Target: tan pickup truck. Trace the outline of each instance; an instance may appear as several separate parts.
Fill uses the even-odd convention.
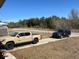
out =
[[[30,32],[14,32],[12,33],[8,36],[6,36],[0,37],[0,40],[2,44],[5,48],[9,50],[9,49],[13,49],[15,44],[18,44],[26,42],[33,42],[31,43],[35,44],[40,41],[38,40],[42,38],[41,37],[40,35],[34,35]]]

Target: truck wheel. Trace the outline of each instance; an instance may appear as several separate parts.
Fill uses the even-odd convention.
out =
[[[6,43],[5,47],[8,51],[9,50],[14,48],[14,43],[12,42],[7,42],[9,43]]]
[[[36,38],[32,41],[32,44],[37,44],[35,43],[39,42],[39,40],[40,39]]]

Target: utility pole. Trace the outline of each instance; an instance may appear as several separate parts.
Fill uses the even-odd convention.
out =
[[[3,55],[3,51],[1,51],[1,49],[0,49],[0,59],[5,59],[5,56]],[[3,5],[5,1],[5,0],[0,0],[0,9]],[[0,48],[2,48],[0,47]]]

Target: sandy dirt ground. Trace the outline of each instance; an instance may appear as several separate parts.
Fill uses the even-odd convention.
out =
[[[27,48],[20,50],[11,52],[13,55],[17,57],[17,59],[79,59],[79,37],[75,37],[77,38],[69,38],[65,40],[61,40],[56,42],[52,42],[47,44],[36,46],[32,46],[34,47]]]

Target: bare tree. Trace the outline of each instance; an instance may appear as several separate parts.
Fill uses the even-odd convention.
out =
[[[71,28],[78,29],[79,29],[79,12],[77,10],[73,9],[72,9],[69,16],[69,21],[70,19],[69,23],[71,26]]]
[[[72,9],[70,13],[69,18],[71,20],[78,20],[79,18],[79,13],[76,9]]]

